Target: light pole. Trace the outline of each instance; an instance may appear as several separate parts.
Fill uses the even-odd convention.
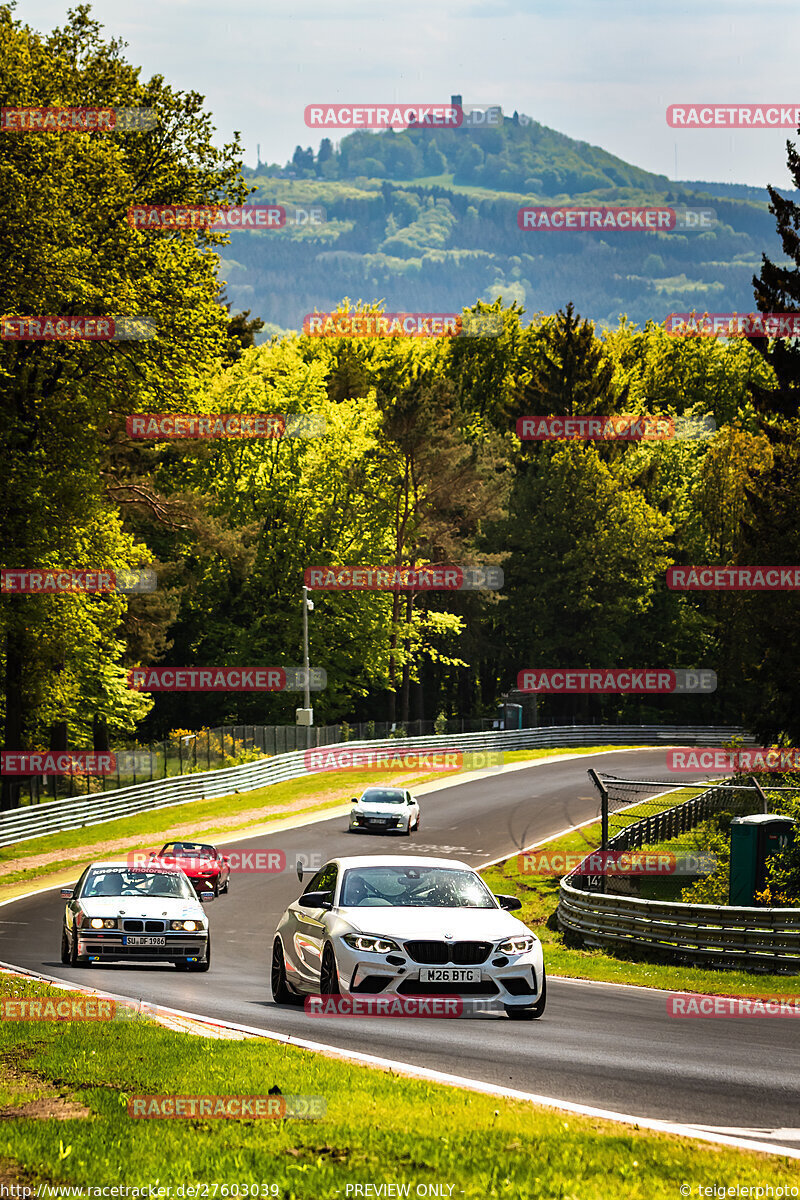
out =
[[[296,709],[296,724],[309,726],[313,725],[313,710],[310,699],[310,672],[308,626],[308,613],[314,609],[314,604],[308,597],[309,588],[303,585],[302,594],[303,637],[304,689],[304,707]]]

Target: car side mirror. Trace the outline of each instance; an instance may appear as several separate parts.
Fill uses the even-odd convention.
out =
[[[200,893],[199,898],[201,903],[204,904],[210,903],[216,899],[214,892],[210,891],[204,891]]]
[[[329,891],[319,891],[307,893],[300,897],[297,902],[301,907],[331,909],[332,907],[333,893]]]
[[[502,909],[509,911],[513,911],[521,909],[522,905],[521,900],[517,897],[509,895],[502,895],[502,894],[495,897],[498,901]]]
[[[357,803],[359,798],[357,797],[351,797],[350,803]]]
[[[302,862],[298,859],[296,862],[296,872],[298,880],[302,883],[304,875],[304,866]]]
[[[61,898],[69,900],[74,898],[75,886],[68,887],[62,887],[60,890],[60,894]]]
[[[221,856],[222,860],[222,861],[226,866],[230,866],[230,861],[229,857],[225,856]]]

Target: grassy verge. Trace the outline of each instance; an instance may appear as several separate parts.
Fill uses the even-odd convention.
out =
[[[84,828],[65,831],[0,848],[1,900],[25,893],[27,885],[47,886],[69,881],[73,867],[103,856],[124,855],[127,851],[150,848],[172,838],[193,836],[203,840],[270,832],[270,825],[300,820],[341,806],[367,786],[386,782],[413,788],[443,780],[443,772],[387,772],[343,770],[316,774],[232,796],[177,805]],[[510,763],[547,758],[565,754],[594,754],[619,747],[524,750],[507,754],[504,759]],[[448,772],[448,777],[456,777],[460,772]]]
[[[412,1197],[420,1184],[432,1187],[429,1194],[484,1199],[572,1197],[602,1200],[615,1193],[629,1200],[674,1200],[679,1183],[729,1185],[790,1185],[797,1180],[796,1163],[617,1125],[361,1067],[268,1041],[228,1042],[194,1038],[138,1019],[76,1023],[4,1021],[0,1024],[0,1070],[3,1074],[0,1147],[8,1179],[99,1187],[114,1184],[171,1186],[192,1183],[265,1184],[284,1200],[318,1200],[346,1196],[348,1185],[409,1184]],[[173,1119],[136,1120],[128,1116],[127,1101],[137,1095],[264,1095],[276,1084],[285,1095],[323,1096],[328,1110],[322,1121]],[[85,1106],[90,1116],[70,1116],[50,1099],[52,1116],[13,1113],[26,1099],[25,1093]],[[46,986],[0,976],[0,995],[42,995]],[[14,1059],[17,1075],[10,1079],[8,1063]],[[530,1032],[546,1036],[545,1024]]]
[[[666,964],[648,960],[646,955],[576,947],[566,940],[557,927],[556,918],[560,881],[558,877],[531,875],[520,870],[520,856],[516,855],[484,871],[482,875],[493,892],[519,896],[523,907],[517,914],[542,940],[548,974],[671,990],[713,994],[757,996],[800,996],[800,974],[789,975]],[[600,823],[596,822],[548,842],[546,848],[548,853],[584,856],[600,845]],[[637,820],[635,810],[624,816]]]

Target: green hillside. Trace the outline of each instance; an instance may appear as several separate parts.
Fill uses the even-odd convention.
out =
[[[515,113],[498,128],[354,132],[337,143],[323,137],[317,152],[297,146],[292,161],[244,171],[256,191],[252,201],[324,206],[327,222],[262,233],[233,234],[221,268],[232,304],[266,320],[269,330],[298,328],[306,312],[331,310],[345,296],[384,301],[388,310],[454,311],[479,299],[519,300],[528,313],[554,311],[572,300],[582,314],[602,324],[615,325],[621,312],[640,324],[683,309],[747,310],[753,306],[751,280],[764,252],[781,259],[765,191],[729,185],[674,183]],[[516,213],[522,204],[572,204],[584,206],[676,204],[714,208],[718,224],[704,232],[536,232],[519,230]]]

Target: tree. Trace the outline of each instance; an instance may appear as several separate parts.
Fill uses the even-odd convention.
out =
[[[207,371],[224,353],[227,319],[217,300],[216,257],[211,247],[222,237],[188,230],[151,232],[132,228],[125,215],[133,203],[241,204],[248,193],[237,166],[242,153],[237,141],[216,149],[200,95],[174,92],[158,75],[147,84],[123,57],[119,41],[105,42],[86,5],[73,10],[65,26],[44,37],[14,19],[9,5],[0,5],[0,54],[9,104],[148,108],[159,114],[157,129],[114,133],[22,134],[0,140],[0,244],[14,251],[0,255],[0,288],[6,313],[146,316],[156,336],[142,341],[3,341],[0,345],[0,448],[5,466],[0,481],[0,518],[7,566],[138,566],[150,559],[145,549],[124,534],[122,512],[133,495],[128,481],[114,474],[105,439],[110,423],[144,406],[150,411],[184,411],[199,372]],[[55,712],[80,734],[87,718],[87,696],[97,712],[130,727],[149,702],[119,703],[124,645],[113,635],[127,600],[98,598],[14,596],[0,602],[6,684],[5,746],[18,749],[40,741]],[[54,656],[50,633],[56,611],[68,618],[69,630]],[[3,804],[12,803],[11,791],[4,780]],[[152,498],[139,491],[136,501],[150,505]]]

